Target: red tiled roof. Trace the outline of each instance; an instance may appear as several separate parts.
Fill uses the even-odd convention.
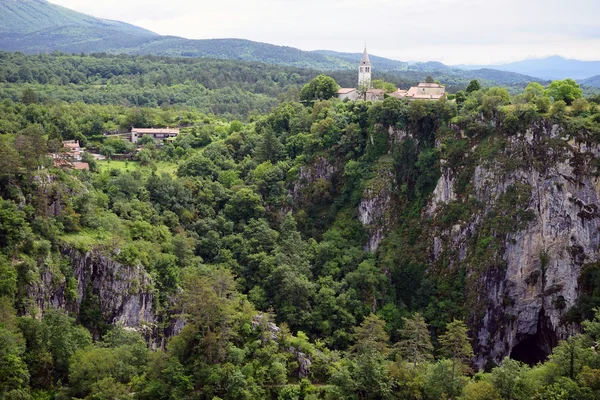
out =
[[[84,162],[73,162],[73,168],[77,170],[89,170],[89,164]]]
[[[347,94],[357,90],[356,88],[342,88],[337,91],[338,94]]]

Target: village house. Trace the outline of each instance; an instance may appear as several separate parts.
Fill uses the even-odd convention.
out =
[[[387,96],[394,97],[400,99],[407,99],[438,100],[445,96],[445,87],[437,83],[420,83],[415,87],[411,87],[408,91],[400,89],[394,92],[386,94],[383,89],[375,89],[371,88],[371,84],[372,66],[365,46],[364,52],[358,67],[358,84],[357,88],[342,88],[338,90],[337,97],[341,100],[357,101],[355,100],[378,101],[382,100]]]
[[[438,100],[446,95],[444,86],[437,83],[419,83],[418,87],[412,87],[407,91],[401,90],[399,89],[395,92],[390,93],[389,96],[400,98],[411,99],[434,100]]]
[[[180,131],[179,128],[157,128],[159,129],[151,128],[136,128],[132,127],[131,132],[131,143],[137,143],[141,137],[146,136],[150,136],[158,143],[166,143],[171,140],[172,140],[178,136]]]
[[[89,164],[81,161],[83,152],[78,141],[70,140],[72,141],[63,141],[63,151],[56,153],[52,154],[53,161],[55,167],[60,167],[79,170],[89,170]]]

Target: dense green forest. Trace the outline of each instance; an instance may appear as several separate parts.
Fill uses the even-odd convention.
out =
[[[20,101],[23,85],[34,89],[40,101],[66,101],[70,103],[79,101],[89,104],[153,107],[188,106],[206,113],[234,117],[246,120],[249,116],[263,114],[270,111],[281,101],[298,101],[300,89],[309,81],[318,75],[318,71],[266,64],[219,60],[97,54],[93,55],[70,55],[58,53],[47,55],[28,56],[20,53],[0,53],[0,99],[9,98],[13,101]],[[465,89],[469,81],[467,77],[446,71],[435,73],[421,71],[383,72],[375,71],[374,79],[387,81],[400,88],[406,89],[422,81],[430,74],[445,84],[449,94]],[[490,70],[486,73],[474,71],[471,76],[479,78],[484,86],[503,84],[513,95],[523,90],[529,80],[525,78],[514,81],[503,72]],[[352,70],[329,73],[341,87],[356,87],[356,73]]]
[[[529,365],[508,358],[498,365],[491,361],[479,372],[475,362],[472,302],[464,297],[471,278],[464,270],[428,260],[424,237],[426,229],[452,226],[479,208],[469,183],[477,164],[502,155],[508,140],[534,124],[552,123],[563,128],[567,139],[586,137],[588,144],[600,142],[600,99],[596,95],[585,99],[574,81],[555,81],[546,88],[535,82],[512,96],[506,88],[483,87],[474,80],[447,100],[404,102],[390,97],[381,102],[345,102],[323,97],[320,90],[301,90],[317,73],[261,64],[123,56],[27,55],[2,53],[0,60],[0,259],[0,393],[4,399],[442,399],[600,399],[600,356],[593,347],[600,334],[600,322],[593,317],[598,301],[597,268],[592,265],[585,271],[586,297],[568,314],[573,322],[583,323],[583,331],[558,344],[544,363]],[[501,241],[533,218],[523,202],[528,188],[515,183],[486,219],[470,263],[483,269],[492,265]],[[380,188],[391,179],[396,226],[376,253],[364,249],[370,235],[358,218],[358,206],[366,191]],[[134,329],[110,313],[112,300],[91,283],[102,280],[124,296],[147,298],[153,317]],[[424,209],[439,179],[441,165],[454,165],[461,173],[456,182],[462,196],[437,217],[428,216]],[[62,141],[73,139],[110,157],[102,162],[85,153],[90,172],[55,168],[49,153],[60,152]],[[172,144],[159,145],[144,139],[140,149],[106,134],[133,127],[181,126],[183,131]],[[555,138],[540,153],[558,153],[563,143]],[[93,263],[91,282],[78,265]],[[109,160],[116,153],[132,154],[127,162]],[[121,268],[111,276],[104,276],[102,268]],[[394,130],[411,135],[394,136]]]

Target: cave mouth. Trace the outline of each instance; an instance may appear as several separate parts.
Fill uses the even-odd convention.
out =
[[[510,358],[532,366],[540,362],[546,361],[546,359],[558,342],[556,334],[551,324],[550,318],[547,317],[542,309],[539,316],[537,330],[536,334],[523,337],[511,351]]]

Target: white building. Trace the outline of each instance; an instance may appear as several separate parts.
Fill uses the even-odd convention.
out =
[[[359,100],[374,101],[383,100],[384,96],[384,91],[381,89],[373,89],[371,86],[372,67],[365,45],[365,48],[360,62],[358,68],[358,88],[364,89],[368,89],[366,92],[361,94],[357,88],[342,88],[338,90],[337,95],[339,99],[354,101]]]
[[[144,136],[151,136],[156,142],[160,142],[165,143],[173,138],[177,137],[180,131],[179,128],[164,128],[156,129],[136,128],[132,127],[131,132],[131,141],[136,144],[140,138]]]
[[[338,90],[337,97],[341,100],[347,100],[354,101],[358,100],[375,101],[383,100],[386,95],[385,90],[379,89],[373,89],[371,85],[372,67],[365,45],[365,48],[361,60],[358,67],[358,88],[363,89],[368,88],[365,93],[361,94],[357,88],[342,88]],[[437,83],[420,83],[415,87],[411,87],[408,91],[400,89],[387,95],[393,97],[400,99],[411,99],[438,100],[445,96],[445,87]]]
[[[358,87],[365,85],[371,88],[371,72],[372,68],[370,60],[367,51],[366,44],[365,46],[363,55],[359,65]]]

